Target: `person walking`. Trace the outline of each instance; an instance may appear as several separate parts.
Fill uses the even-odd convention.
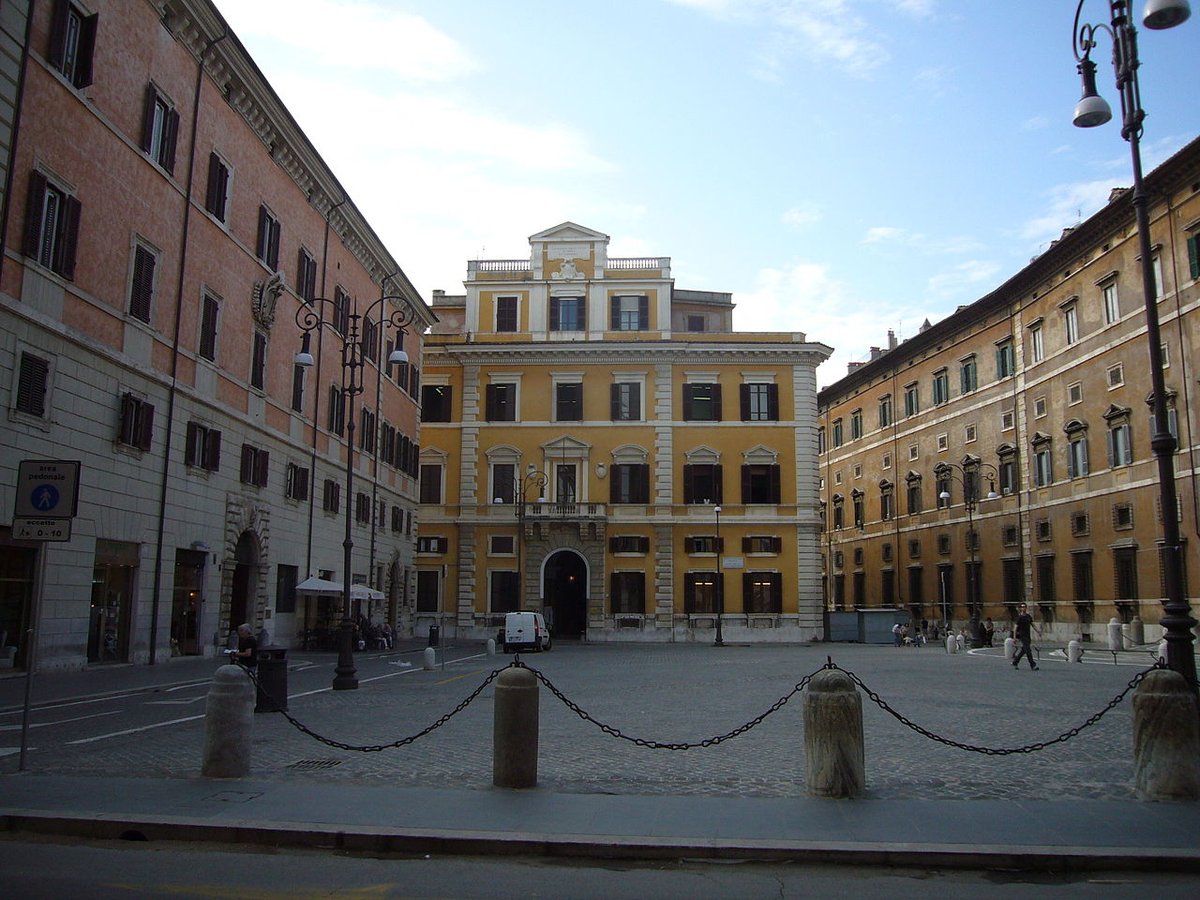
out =
[[[238,636],[238,647],[235,657],[237,662],[248,669],[255,670],[257,665],[258,643],[249,624],[243,624],[238,626],[237,632]]]
[[[1034,659],[1031,648],[1031,631],[1033,627],[1033,617],[1028,613],[1026,604],[1022,602],[1019,606],[1019,613],[1014,624],[1014,636],[1020,647],[1014,655],[1012,662],[1013,668],[1019,668],[1019,663],[1023,654],[1028,659],[1031,671],[1039,668]]]

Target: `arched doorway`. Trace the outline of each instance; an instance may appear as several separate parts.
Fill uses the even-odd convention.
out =
[[[235,564],[232,575],[229,612],[229,620],[227,624],[227,633],[231,633],[242,623],[254,624],[251,620],[255,589],[258,573],[259,551],[257,538],[252,531],[248,530],[242,533],[238,540],[234,554]]]
[[[587,590],[588,578],[586,562],[578,553],[570,550],[559,550],[551,555],[546,561],[543,572],[543,604],[552,617],[551,631],[556,639],[574,639],[584,636],[587,620]]]

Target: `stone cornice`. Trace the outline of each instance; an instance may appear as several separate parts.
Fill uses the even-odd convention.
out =
[[[675,342],[640,342],[618,343],[599,341],[589,342],[518,344],[473,344],[431,341],[427,340],[424,351],[427,366],[439,365],[438,356],[447,355],[479,365],[581,365],[637,363],[647,365],[656,363],[719,364],[744,363],[784,365],[806,364],[817,366],[831,355],[833,349],[821,343],[723,343],[719,345]]]

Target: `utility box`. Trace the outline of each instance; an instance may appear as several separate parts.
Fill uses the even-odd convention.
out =
[[[288,694],[286,648],[273,646],[261,648],[258,653],[257,676],[258,685],[255,712],[275,712],[286,710]]]

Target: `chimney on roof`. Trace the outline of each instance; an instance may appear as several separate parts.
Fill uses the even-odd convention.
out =
[[[847,364],[847,372],[848,374],[852,373],[858,369],[865,365],[865,363],[857,361],[852,361]]]
[[[888,351],[896,349],[898,345],[894,330],[889,329],[887,333],[888,335],[888,343],[887,347]]]
[[[923,333],[930,329],[932,326],[927,317],[917,331],[920,333]]]

